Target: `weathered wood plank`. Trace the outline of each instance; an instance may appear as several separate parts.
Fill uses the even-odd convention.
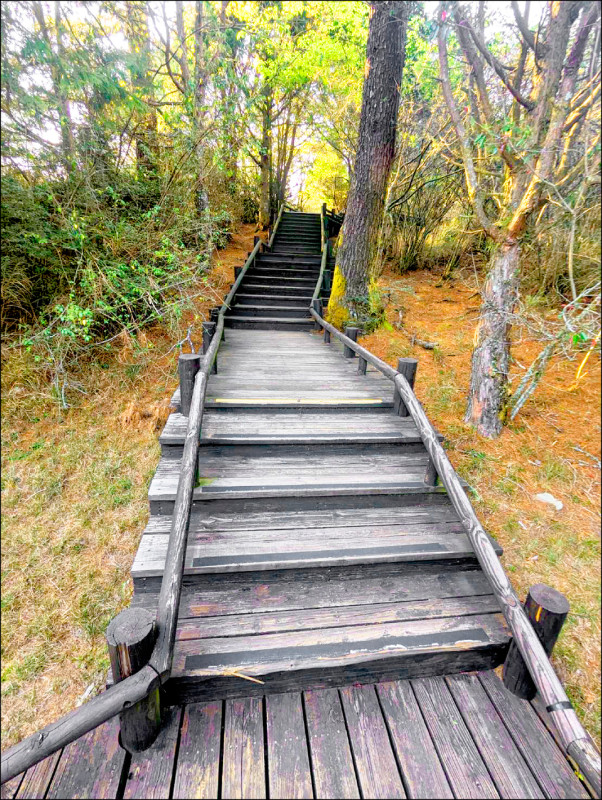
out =
[[[512,736],[515,743],[546,796],[550,798],[587,798],[588,794],[574,773],[564,755],[559,749],[528,701],[521,700],[508,691],[494,672],[483,672],[478,674],[480,681]]]
[[[304,703],[315,793],[316,798],[359,798],[360,794],[355,775],[355,771],[338,689],[324,689],[304,692]]]
[[[466,726],[443,678],[425,678],[411,681],[412,686],[426,723],[450,782],[456,796],[464,798],[497,798],[499,795],[469,731]]]
[[[173,790],[173,798],[205,798],[209,800],[218,796],[220,761],[222,711],[221,701],[186,705],[183,711]]]
[[[317,540],[309,538],[305,541],[280,538],[273,538],[267,542],[235,541],[230,545],[223,542],[189,541],[184,564],[186,574],[216,573],[235,571],[339,565],[343,564],[430,561],[453,560],[457,561],[476,560],[470,543],[465,535],[452,533],[445,535],[406,535],[377,538],[371,543],[369,539],[356,537]],[[168,537],[154,536],[142,537],[131,572],[134,578],[162,574],[168,547]]]
[[[545,796],[515,745],[510,735],[484,690],[476,675],[468,674],[448,677],[446,682],[495,784],[501,796],[505,798],[541,798]]]
[[[385,722],[377,698],[374,686],[356,686],[341,688],[340,693],[359,782],[363,796],[371,798],[405,798],[406,796],[389,739]]]
[[[376,687],[385,719],[390,733],[392,742],[409,796],[413,798],[453,798],[454,796],[409,681],[381,682]]]
[[[277,580],[272,581],[271,576],[260,573],[262,580],[250,582],[248,576],[241,575],[235,582],[220,581],[221,585],[208,575],[206,587],[184,587],[180,608],[180,619],[202,616],[213,616],[319,608],[345,607],[380,603],[384,596],[390,603],[457,597],[467,597],[491,594],[491,587],[480,571],[473,569],[435,569],[428,571],[422,563],[417,570],[406,564],[401,574],[392,573],[393,567],[382,565],[366,574],[341,574],[340,569],[308,570],[309,575],[292,576],[287,572]],[[156,593],[134,595],[134,603],[150,608],[156,607]]]
[[[265,699],[266,707],[266,718],[269,794],[269,798],[313,798],[313,792],[303,713],[301,693],[296,693],[270,695]]]
[[[272,613],[260,613],[207,617],[203,616],[193,619],[182,619],[178,627],[177,640],[188,640],[220,636],[227,637],[289,631],[314,630],[337,627],[440,618],[456,618],[478,614],[495,613],[499,609],[494,595],[486,595],[475,598],[457,598],[399,603],[386,603],[371,605],[315,609]]]
[[[222,798],[266,798],[266,776],[265,772],[263,703],[261,698],[246,698],[225,701],[225,720],[222,777]]]
[[[62,751],[59,751],[40,762],[26,772],[16,794],[10,795],[19,798],[25,798],[28,800],[36,798],[45,798],[50,784],[61,756]]]
[[[20,774],[5,782],[0,787],[0,796],[1,800],[12,800],[16,795],[25,774],[21,773]]]
[[[191,536],[200,533],[251,531],[251,537],[258,531],[291,529],[340,528],[346,532],[348,528],[355,527],[364,528],[364,534],[371,537],[376,526],[404,526],[412,533],[412,525],[429,525],[441,522],[452,522],[457,524],[456,532],[463,532],[460,521],[450,504],[442,497],[442,503],[426,505],[419,504],[382,507],[353,507],[351,503],[349,508],[318,508],[298,510],[294,509],[249,511],[242,512],[231,509],[219,511],[209,508],[204,512],[195,511],[191,514],[189,527]],[[156,515],[149,518],[144,534],[169,533],[171,524],[171,515]]]
[[[140,797],[148,800],[169,798],[175,764],[175,756],[182,711],[180,707],[171,707],[165,709],[162,722],[163,726],[157,738],[150,748],[142,753],[133,753],[124,791],[124,800],[135,800]]]
[[[117,718],[113,718],[65,747],[57,766],[46,796],[48,798],[115,798],[120,782],[126,754],[118,743],[119,724]]]

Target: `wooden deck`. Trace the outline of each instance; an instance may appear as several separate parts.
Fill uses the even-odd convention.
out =
[[[118,746],[116,719],[93,731],[2,787],[2,798],[454,798],[585,798],[589,797],[534,708],[506,691],[494,672],[477,673],[315,690],[190,704],[168,710],[166,726],[155,743],[146,753],[130,756]]]

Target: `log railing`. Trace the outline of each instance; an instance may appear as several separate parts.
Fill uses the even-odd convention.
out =
[[[332,335],[340,341],[346,349],[359,356],[358,372],[364,373],[368,362],[393,382],[397,396],[415,423],[429,457],[429,468],[426,472],[439,477],[465,529],[478,560],[493,589],[527,669],[557,729],[560,740],[567,756],[576,766],[594,797],[601,798],[601,766],[600,755],[588,734],[581,724],[567,695],[524,609],[509,580],[489,538],[480,523],[453,467],[440,443],[437,435],[406,377],[356,342],[357,328],[349,329],[354,338],[345,335],[323,318],[320,296],[324,274],[322,267],[314,292],[310,312],[318,327],[323,329],[325,342],[330,343]],[[323,266],[327,247],[323,245]]]
[[[193,376],[188,372],[193,383],[189,405],[187,429],[163,577],[158,602],[155,624],[156,637],[148,663],[132,675],[116,682],[101,694],[2,753],[0,783],[4,783],[118,714],[128,713],[134,706],[147,698],[169,679],[171,672],[190,516],[197,465],[201,426],[208,380],[214,364],[224,329],[224,314],[229,307],[247,271],[265,244],[259,239],[246,261],[217,315],[213,336],[203,358],[197,360],[198,370]],[[154,721],[158,732],[161,722],[159,718]],[[282,210],[281,206],[277,224],[281,220]]]
[[[438,439],[437,435],[407,379],[399,372],[375,356],[355,341],[324,320],[313,302],[310,314],[324,331],[327,342],[332,335],[360,357],[360,367],[363,362],[370,363],[393,382],[395,389],[415,423],[433,466],[448,494],[470,540],[480,565],[488,579],[533,681],[556,727],[566,754],[576,765],[595,797],[600,797],[600,755],[579,720],[554,669],[519,600],[488,537],[478,519],[454,469]],[[316,299],[320,289],[320,279],[315,294]]]

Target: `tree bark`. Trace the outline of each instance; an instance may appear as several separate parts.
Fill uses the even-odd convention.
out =
[[[149,75],[150,57],[150,37],[147,4],[143,5],[129,0],[126,5],[128,29],[127,34],[132,54],[139,53],[140,61],[137,65],[133,80],[134,87],[139,91],[143,101],[147,102],[153,99],[153,83]],[[137,123],[135,133],[137,166],[140,173],[146,177],[154,175],[156,171],[157,141],[157,115],[153,106],[149,104],[148,109]]]
[[[395,152],[396,127],[405,54],[405,45],[408,15],[408,4],[394,0],[371,2],[369,31],[358,145],[354,174],[336,261],[335,282],[339,289],[333,296],[332,303],[342,304],[354,317],[362,317],[367,313],[369,279],[376,262],[388,179]]]
[[[520,244],[515,240],[511,240],[497,247],[492,257],[486,283],[482,293],[482,302],[479,321],[475,334],[475,344],[472,357],[471,380],[467,410],[465,419],[477,428],[482,435],[493,438],[500,434],[504,423],[504,415],[506,407],[509,360],[509,332],[511,324],[511,315],[515,307],[518,294],[520,262]]]
[[[265,84],[262,90],[263,99],[262,108],[262,140],[260,158],[261,190],[260,196],[259,219],[259,230],[266,230],[270,224],[271,200],[271,140],[272,110],[272,91],[268,84]]]

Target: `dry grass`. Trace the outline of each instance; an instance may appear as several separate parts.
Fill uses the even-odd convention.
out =
[[[158,433],[168,415],[168,399],[176,385],[177,350],[165,355],[174,343],[158,326],[139,337],[136,349],[126,338],[112,356],[90,362],[78,377],[87,393],[66,413],[60,413],[27,353],[13,351],[4,359],[2,375],[3,418],[2,441],[2,741],[5,748],[75,707],[80,697],[102,685],[109,665],[103,633],[110,619],[129,602],[132,590],[129,571],[148,514],[147,489],[159,457]],[[252,245],[253,227],[243,225],[226,250],[216,254],[209,281],[194,288],[207,298],[197,304],[196,312],[181,320],[181,338],[192,323],[194,343],[200,342],[201,319],[206,318],[208,308],[220,302],[233,279],[233,266],[242,265]]]
[[[362,344],[395,367],[400,355],[419,358],[416,391],[431,420],[447,438],[447,448],[453,464],[474,489],[472,499],[481,521],[504,548],[503,562],[521,598],[533,583],[547,583],[567,595],[571,604],[571,612],[552,659],[586,728],[600,742],[600,472],[593,459],[575,449],[579,447],[600,459],[600,356],[588,360],[588,374],[575,391],[566,391],[573,381],[579,362],[554,361],[527,406],[497,441],[484,440],[463,422],[473,336],[479,303],[472,275],[437,288],[438,276],[425,270],[400,277],[385,273],[379,284],[393,293],[386,314],[391,324],[398,321],[398,308],[404,307],[405,327],[420,338],[440,345],[434,352],[413,345],[401,332],[380,330],[362,339]],[[513,377],[517,382],[541,346],[530,340],[526,331],[515,330]],[[539,492],[549,492],[565,504],[561,512],[533,498]]]

